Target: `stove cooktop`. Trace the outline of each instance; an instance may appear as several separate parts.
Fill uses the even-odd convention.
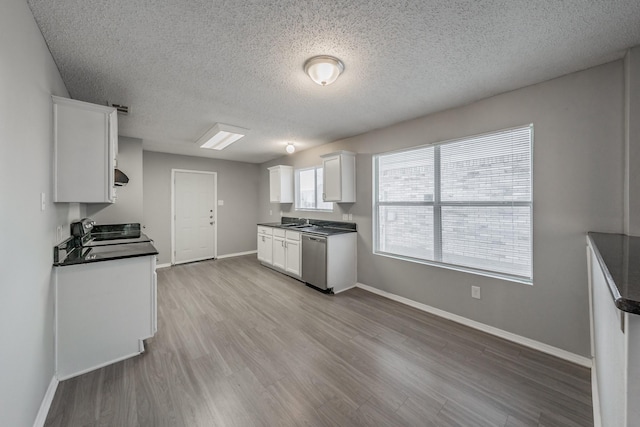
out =
[[[104,246],[136,243],[151,242],[151,239],[143,233],[139,232],[132,234],[104,233],[91,234],[88,240],[81,245],[84,247]]]

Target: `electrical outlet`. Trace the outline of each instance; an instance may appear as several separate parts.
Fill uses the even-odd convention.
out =
[[[351,221],[353,220],[353,216],[350,212],[348,215],[348,220]]]
[[[472,286],[471,289],[472,293],[472,297],[476,299],[480,299],[481,298],[480,287],[478,286]]]
[[[272,216],[273,215],[273,211],[271,210],[269,210],[269,215]]]
[[[46,205],[46,200],[45,193],[41,193],[40,198],[41,207],[41,211],[45,211]]]
[[[348,215],[346,214],[342,214],[342,220],[346,220],[344,221],[348,220]]]
[[[61,242],[62,240],[62,234],[63,226],[61,225],[59,226],[57,226],[56,233],[56,242]]]

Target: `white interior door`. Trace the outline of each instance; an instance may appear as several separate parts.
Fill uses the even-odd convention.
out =
[[[215,173],[187,171],[180,171],[174,170],[174,264],[182,263],[215,258],[216,204],[216,177]]]

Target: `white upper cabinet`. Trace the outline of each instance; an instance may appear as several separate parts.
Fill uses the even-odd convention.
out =
[[[270,180],[270,203],[293,203],[293,169],[291,166],[279,165],[268,168]]]
[[[54,120],[54,202],[115,203],[114,170],[116,166],[117,146],[117,113],[115,108],[109,107],[53,96]]]
[[[324,202],[353,203],[356,201],[355,172],[355,153],[344,151],[340,151],[321,156],[323,160],[323,198]]]

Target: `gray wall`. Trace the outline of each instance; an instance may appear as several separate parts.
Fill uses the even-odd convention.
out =
[[[126,174],[130,180],[126,186],[117,188],[117,201],[113,204],[88,204],[86,208],[88,216],[94,219],[99,224],[129,223],[133,222],[142,223],[143,219],[143,152],[141,139],[124,137],[120,136],[118,139],[118,168]]]
[[[145,231],[155,242],[156,247],[160,251],[158,262],[162,264],[171,263],[171,169],[180,169],[217,172],[217,200],[224,200],[224,206],[217,206],[218,221],[217,226],[217,256],[256,250],[256,229],[258,205],[258,187],[259,167],[255,164],[143,151],[144,196],[144,221]]]
[[[585,233],[590,230],[621,232],[623,228],[623,158],[624,154],[623,113],[624,78],[622,60],[463,106],[287,156],[260,166],[260,222],[278,221],[281,206],[268,203],[268,167],[277,164],[290,164],[297,168],[320,164],[319,155],[340,149],[357,152],[357,203],[338,206],[333,214],[295,213],[290,205],[282,205],[287,215],[340,219],[343,212],[352,213],[359,228],[358,251],[358,281],[365,284],[498,328],[584,356],[590,353]],[[393,259],[372,254],[372,154],[528,124],[534,123],[534,282],[532,286]],[[471,299],[471,285],[482,286],[482,300]]]
[[[63,234],[68,235],[70,220],[77,219],[82,213],[81,205],[64,203],[52,204],[52,182],[53,113],[51,95],[69,97],[60,75],[28,7],[23,0],[3,0],[0,16],[0,128],[0,223],[3,227],[0,242],[0,343],[0,426],[29,426],[33,424],[46,390],[54,374],[52,247],[57,243],[56,226],[63,226]],[[40,193],[46,193],[46,206],[43,212],[40,208]]]
[[[640,120],[637,120],[640,116],[640,46],[629,49],[625,57],[625,115],[624,119],[625,139],[625,203],[624,230],[625,234],[640,236],[640,193],[638,189],[640,185]]]

